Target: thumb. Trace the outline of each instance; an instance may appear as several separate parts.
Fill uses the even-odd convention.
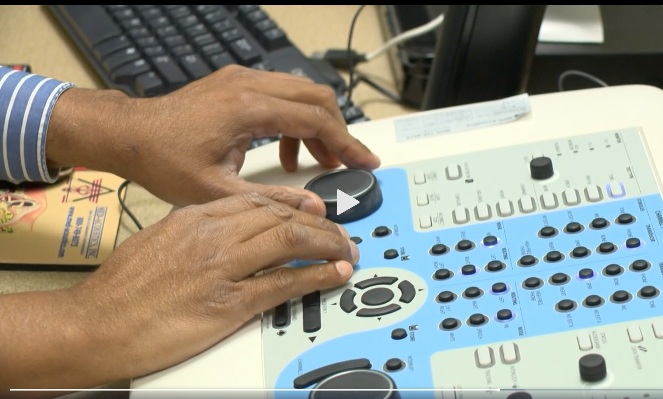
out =
[[[231,194],[237,194],[249,192],[255,192],[273,200],[286,204],[296,209],[323,217],[326,217],[326,208],[324,203],[318,195],[308,190],[301,188],[287,186],[267,185],[249,182],[243,179],[238,177],[236,182],[230,185]]]

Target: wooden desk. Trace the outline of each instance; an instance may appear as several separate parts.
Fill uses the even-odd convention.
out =
[[[2,29],[0,36],[0,63],[23,63],[30,64],[34,73],[76,83],[79,87],[92,88],[103,88],[102,82],[58,26],[48,9],[42,6],[14,6],[0,6],[0,25]],[[350,25],[358,6],[352,5],[337,6],[264,6],[264,8],[288,34],[291,40],[307,55],[330,48],[346,48]],[[86,277],[88,272],[46,272],[0,271],[0,294],[31,290],[49,290],[67,287]],[[367,6],[358,18],[353,37],[353,48],[360,52],[371,51],[384,44],[378,17],[379,9],[374,6]],[[413,111],[394,103],[368,86],[360,84],[353,93],[353,100],[372,120]],[[171,206],[157,199],[138,186],[133,185],[128,188],[127,203],[144,225],[148,225],[160,219],[170,211]],[[393,81],[387,57],[381,57],[359,66],[360,70],[393,90]],[[120,227],[119,242],[136,232],[136,228],[129,218],[124,216]],[[129,383],[111,386],[117,388],[127,388]],[[122,392],[123,397],[129,396]]]

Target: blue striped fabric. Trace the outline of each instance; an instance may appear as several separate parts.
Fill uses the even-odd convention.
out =
[[[56,100],[63,91],[74,86],[73,84],[0,66],[0,181],[8,181],[16,184],[27,181],[52,183],[57,179],[59,170],[49,170],[46,164],[45,146],[46,142],[46,132],[52,111]]]

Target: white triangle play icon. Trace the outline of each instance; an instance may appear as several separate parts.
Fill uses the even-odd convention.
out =
[[[350,196],[339,189],[337,189],[337,216],[345,212],[355,206],[359,204],[358,200]]]

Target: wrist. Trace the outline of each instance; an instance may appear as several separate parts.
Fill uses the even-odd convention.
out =
[[[46,146],[46,157],[49,167],[81,166],[91,169],[119,173],[127,159],[125,147],[131,146],[132,138],[126,128],[129,123],[131,99],[125,94],[115,90],[97,90],[73,88],[63,92],[54,106],[47,131]]]

